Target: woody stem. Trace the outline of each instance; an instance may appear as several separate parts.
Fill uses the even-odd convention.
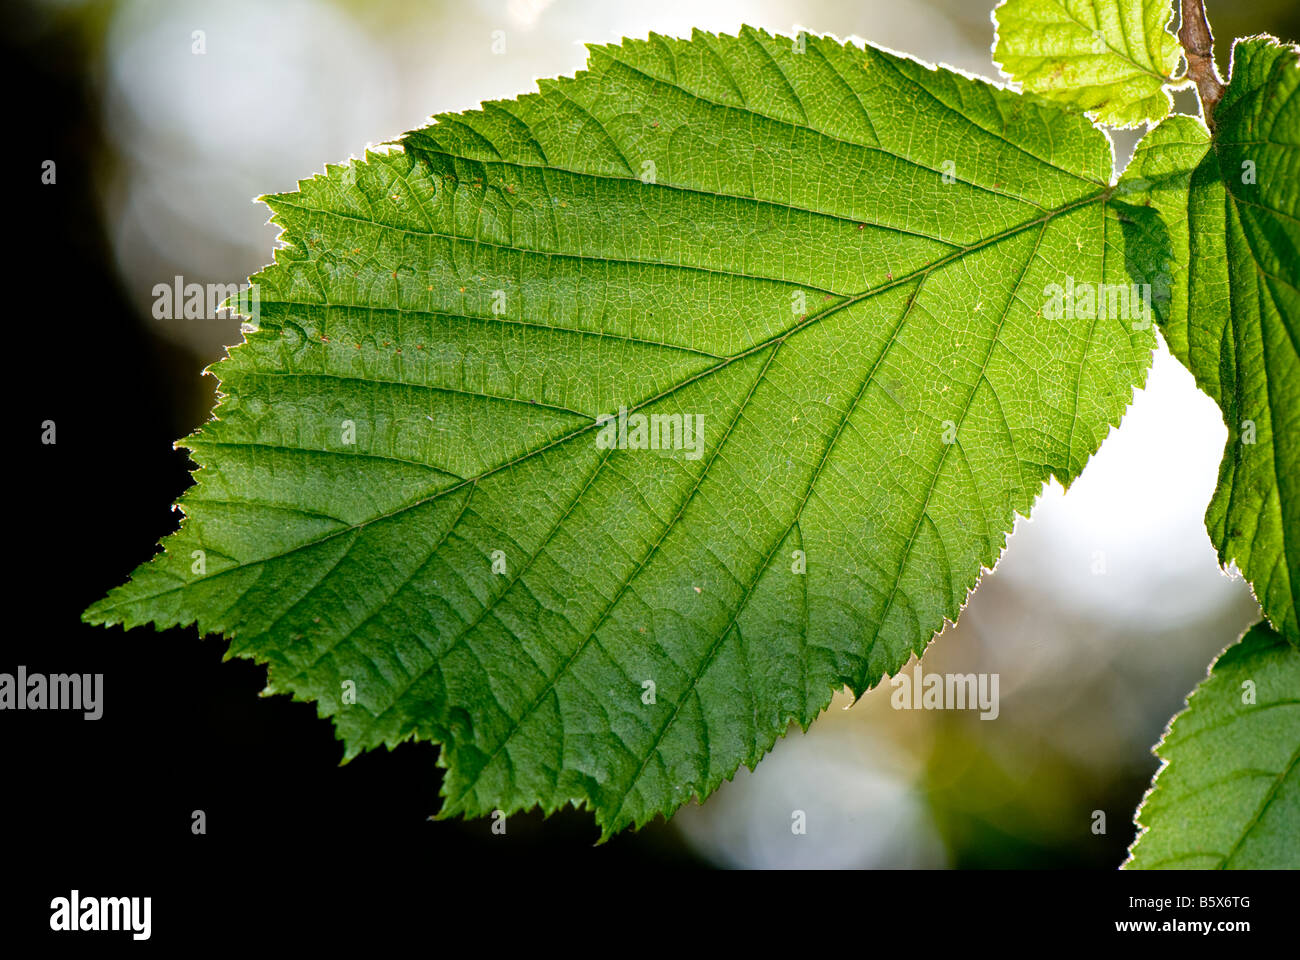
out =
[[[1215,66],[1213,52],[1213,37],[1207,19],[1203,0],[1181,0],[1181,21],[1178,35],[1188,64],[1187,75],[1196,85],[1199,95],[1206,124],[1214,130],[1214,109],[1223,97],[1224,87]]]

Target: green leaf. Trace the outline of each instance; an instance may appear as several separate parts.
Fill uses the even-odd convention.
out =
[[[1119,127],[1135,126],[1167,116],[1172,103],[1165,86],[1174,80],[1182,49],[1167,27],[1173,17],[1171,0],[1003,0],[993,12],[997,30],[993,59],[1007,75],[1020,82],[1024,89],[1083,111],[1102,122]]]
[[[186,519],[157,556],[85,615],[93,623],[185,625],[229,636],[231,654],[269,663],[269,689],[316,701],[346,742],[346,755],[415,737],[442,742],[444,816],[587,804],[606,835],[711,792],[743,763],[753,766],[793,721],[806,727],[844,684],[861,693],[921,652],[1004,548],[1006,533],[1052,475],[1068,485],[1122,414],[1150,364],[1154,331],[1128,318],[1044,315],[1049,284],[1128,284],[1164,270],[1168,242],[1153,211],[1112,201],[1110,144],[1082,116],[886,52],[809,37],[794,42],[746,28],[739,37],[654,38],[592,48],[588,70],[525,97],[438,119],[399,146],[267,198],[285,241],[259,282],[260,326],[214,368],[224,394],[213,420],[183,443],[202,467],[180,504]],[[703,417],[697,449],[609,449],[601,416]]]
[[[1188,202],[1191,177],[1209,149],[1210,135],[1200,118],[1178,115],[1167,118],[1153,129],[1140,141],[1117,186],[1115,196],[1130,204],[1149,207],[1159,212],[1168,237],[1170,257],[1168,273],[1156,281],[1159,297],[1168,296],[1168,308],[1160,315],[1160,328],[1172,352],[1186,363],[1189,283],[1188,276],[1191,235],[1188,214]]]
[[[1186,264],[1185,279],[1161,325],[1170,347],[1221,408],[1229,431],[1218,483],[1206,516],[1207,529],[1223,563],[1235,563],[1251,583],[1270,623],[1287,639],[1300,644],[1297,607],[1300,602],[1300,332],[1300,98],[1296,48],[1257,37],[1235,44],[1231,82],[1215,113],[1216,129],[1212,144],[1198,122],[1172,117],[1146,138],[1124,178],[1144,176],[1167,186],[1151,195],[1170,232],[1175,263]],[[1138,203],[1122,181],[1117,194]],[[1184,181],[1190,185],[1185,201],[1179,191]],[[1184,292],[1191,307],[1180,304]]]
[[[1141,831],[1124,866],[1136,869],[1300,869],[1300,652],[1261,621],[1217,658],[1208,676],[1188,698],[1186,709],[1174,718],[1155,752],[1164,761],[1136,816]]]

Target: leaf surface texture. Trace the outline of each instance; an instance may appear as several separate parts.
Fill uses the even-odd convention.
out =
[[[804,46],[748,28],[738,36],[657,37],[592,48],[587,71],[541,84],[539,93],[436,119],[391,150],[302,182],[297,192],[266,197],[286,244],[259,276],[260,326],[214,368],[224,395],[211,421],[183,442],[202,469],[180,503],[186,518],[158,555],[86,614],[95,623],[183,625],[229,637],[231,654],[269,663],[269,689],[316,702],[346,743],[346,755],[416,737],[442,743],[444,815],[588,805],[605,835],[671,811],[761,758],[793,721],[806,727],[842,685],[861,693],[901,666],[952,618],[1050,475],[1068,485],[1122,414],[1149,365],[1154,332],[1123,317],[1045,316],[1045,289],[1064,282],[1128,284],[1166,271],[1169,245],[1154,210],[1112,196],[1110,145],[1081,115],[887,52],[808,37]],[[609,449],[596,441],[622,407],[629,415],[703,417],[699,449]]]

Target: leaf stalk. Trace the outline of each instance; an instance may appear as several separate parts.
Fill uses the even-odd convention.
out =
[[[1181,15],[1178,36],[1188,64],[1187,75],[1196,85],[1201,103],[1204,120],[1213,133],[1214,127],[1214,109],[1223,97],[1225,88],[1215,66],[1213,50],[1213,37],[1207,18],[1203,0],[1181,0]]]

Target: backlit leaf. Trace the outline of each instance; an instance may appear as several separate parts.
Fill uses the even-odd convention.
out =
[[[1005,0],[993,11],[998,30],[993,57],[1006,74],[1023,84],[1024,89],[1072,106],[1105,123],[1125,127],[1160,119],[1168,115],[1172,101],[1164,87],[1172,81],[1182,50],[1167,28],[1173,14],[1171,0]]]
[[[1142,830],[1124,866],[1135,869],[1300,869],[1300,652],[1263,623],[1259,623],[1218,657],[1208,676],[1189,697],[1186,709],[1175,717],[1155,752],[1164,762],[1136,816]]]
[[[812,37],[790,40],[747,29],[739,37],[658,38],[592,48],[588,69],[521,98],[438,119],[391,150],[302,182],[298,192],[267,197],[286,244],[260,276],[260,326],[214,368],[224,395],[213,420],[184,442],[201,468],[181,504],[186,520],[161,553],[86,614],[95,623],[186,625],[229,637],[231,653],[269,664],[269,689],[313,701],[334,720],[348,754],[417,737],[442,743],[444,815],[588,805],[606,835],[708,794],[743,763],[753,766],[793,722],[806,727],[843,685],[861,693],[901,666],[953,617],[1049,476],[1070,483],[1121,415],[1146,373],[1154,341],[1149,316],[1053,309],[1050,291],[1147,282],[1167,271],[1168,244],[1155,211],[1113,197],[1110,144],[1080,115],[893,54]],[[661,417],[660,449],[611,448],[600,440],[638,416]]]

